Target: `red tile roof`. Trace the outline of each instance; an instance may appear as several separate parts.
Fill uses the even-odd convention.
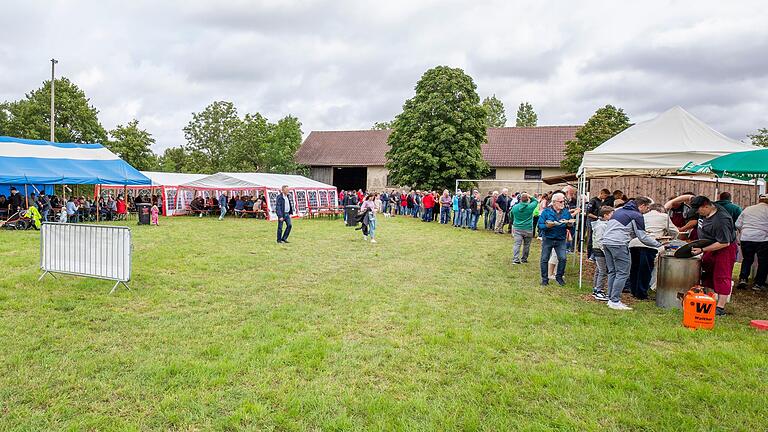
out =
[[[492,168],[503,167],[559,167],[566,141],[574,138],[579,126],[541,126],[524,128],[511,127],[503,128],[489,128],[487,132],[487,143],[482,145],[482,155]],[[389,149],[387,139],[391,131],[387,130],[362,130],[358,131],[312,131],[296,153],[296,163],[313,166],[380,166],[386,164],[386,153]]]
[[[562,160],[566,141],[573,139],[580,126],[542,126],[538,127],[520,127],[488,128],[487,133],[487,143],[482,146],[482,155],[490,167],[559,167]]]

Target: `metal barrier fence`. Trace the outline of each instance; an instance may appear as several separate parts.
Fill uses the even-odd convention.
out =
[[[116,281],[110,293],[111,295],[121,283],[129,289],[127,284],[130,280],[131,272],[131,230],[127,227],[84,224],[52,223],[42,223],[40,239],[40,266],[43,272],[38,281],[50,273],[55,279],[54,273],[97,278]]]

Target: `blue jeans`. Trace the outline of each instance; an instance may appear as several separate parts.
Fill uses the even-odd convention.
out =
[[[432,221],[433,208],[425,208],[423,212],[422,220],[429,222]]]
[[[224,218],[227,212],[227,207],[220,207],[220,218]]]
[[[603,250],[606,260],[606,265],[608,272],[608,293],[609,301],[618,303],[621,299],[621,294],[628,280],[630,271],[631,263],[629,249],[627,245],[609,245],[603,244]]]
[[[418,205],[414,205],[412,209],[412,211],[411,216],[415,218],[416,217],[418,217],[419,211],[419,207]]]
[[[292,223],[290,215],[286,215],[288,216],[282,219],[284,220],[278,220],[277,237],[277,241],[283,241],[287,240],[292,228]],[[283,225],[285,223],[286,227],[283,233]]]
[[[440,223],[443,224],[447,224],[450,220],[450,208],[448,207],[441,207],[440,214]]]
[[[460,226],[461,218],[461,210],[457,209],[454,209],[453,224],[455,226]]]
[[[368,234],[368,235],[370,239],[375,239],[376,221],[375,217],[369,217]]]
[[[405,215],[407,211],[407,206],[399,206],[398,211],[399,209],[398,214],[401,215]]]
[[[542,282],[548,282],[548,262],[553,249],[558,259],[556,278],[559,281],[563,280],[566,264],[567,255],[566,250],[566,239],[552,239],[544,237],[542,240],[542,248],[540,262],[540,270]]]
[[[461,226],[464,227],[468,227],[469,225],[469,221],[470,211],[467,209],[462,209],[461,212],[462,213],[461,220]]]
[[[470,211],[469,214],[469,228],[476,230],[479,217],[479,214],[475,214]]]

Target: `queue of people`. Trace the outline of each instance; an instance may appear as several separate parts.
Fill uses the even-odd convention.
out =
[[[656,285],[657,262],[665,243],[679,237],[710,240],[711,245],[693,251],[702,256],[702,284],[718,293],[717,314],[723,315],[732,287],[731,274],[735,265],[737,251],[741,250],[743,261],[736,288],[765,291],[768,274],[768,195],[761,195],[759,203],[744,210],[732,202],[729,192],[722,192],[716,201],[689,193],[669,199],[664,205],[644,196],[629,198],[620,190],[603,189],[585,205],[585,216],[580,214],[581,202],[574,187],[567,186],[560,190],[541,194],[511,193],[506,189],[490,191],[482,198],[477,190],[467,191],[396,191],[368,194],[359,191],[342,191],[339,197],[343,205],[356,205],[362,202],[374,212],[392,216],[405,216],[471,230],[483,229],[501,234],[513,233],[512,260],[513,265],[528,263],[532,239],[541,239],[540,273],[542,286],[547,286],[553,280],[561,285],[565,284],[564,276],[568,254],[574,250],[576,227],[584,217],[587,256],[595,265],[592,296],[614,310],[632,310],[622,300],[622,294],[627,293],[637,300],[646,300]],[[754,262],[758,263],[751,286],[749,280]]]

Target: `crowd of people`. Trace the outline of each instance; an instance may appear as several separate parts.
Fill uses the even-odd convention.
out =
[[[655,289],[658,258],[665,249],[664,245],[674,239],[702,240],[701,246],[692,248],[693,255],[701,257],[702,285],[713,290],[717,295],[716,315],[724,315],[734,285],[732,276],[737,256],[741,252],[742,262],[736,289],[747,289],[755,259],[759,262],[751,288],[756,291],[765,291],[768,272],[768,195],[760,195],[758,203],[743,210],[732,201],[730,192],[721,192],[716,200],[689,192],[669,199],[662,205],[647,197],[625,198],[619,191],[611,192],[605,188],[587,205],[589,222],[587,249],[588,256],[596,265],[593,288],[593,297],[608,302],[609,307],[621,310],[631,309],[620,301],[621,292],[628,292],[637,300],[646,300],[651,290]]]
[[[147,195],[129,196],[125,198],[123,194],[114,195],[107,193],[95,199],[91,197],[70,195],[61,198],[55,194],[38,193],[32,192],[26,197],[20,193],[15,187],[10,187],[10,197],[0,194],[0,218],[7,219],[16,217],[30,217],[37,222],[33,225],[39,228],[41,221],[50,221],[74,223],[89,222],[100,220],[108,221],[125,219],[128,212],[135,212],[136,204],[145,203],[152,204],[158,212],[162,212],[162,197],[158,195],[151,196]]]
[[[701,255],[703,285],[718,294],[717,314],[723,316],[733,285],[731,276],[739,249],[743,258],[737,289],[748,289],[753,263],[757,261],[757,270],[750,288],[756,291],[765,291],[768,272],[768,195],[760,195],[759,203],[743,210],[732,201],[729,192],[722,192],[716,201],[704,196],[686,193],[661,203],[644,196],[629,198],[620,190],[604,189],[583,205],[586,210],[583,216],[580,210],[582,203],[575,188],[566,185],[562,190],[535,194],[523,192],[489,191],[483,197],[478,190],[449,192],[411,190],[405,191],[390,190],[379,193],[366,193],[361,190],[339,192],[339,203],[344,206],[361,205],[361,223],[378,213],[388,216],[404,216],[470,230],[486,230],[500,234],[509,233],[513,234],[512,261],[514,265],[527,263],[533,238],[541,241],[540,270],[541,284],[545,286],[553,280],[561,285],[565,284],[564,276],[568,254],[574,251],[576,227],[583,222],[587,257],[595,266],[592,296],[614,310],[632,310],[622,300],[622,294],[627,293],[637,300],[646,300],[656,285],[657,261],[666,244],[673,239],[682,238],[688,240],[705,239],[708,245],[693,250],[694,255]],[[363,223],[364,236],[375,230],[375,220],[371,231],[369,223]]]
[[[639,300],[646,300],[656,284],[657,263],[665,244],[673,239],[705,240],[701,247],[692,249],[695,255],[701,255],[702,284],[718,294],[717,315],[723,315],[733,286],[732,273],[739,252],[742,257],[741,270],[735,286],[739,289],[767,290],[768,264],[768,195],[760,195],[758,203],[743,210],[733,202],[728,192],[720,193],[717,200],[687,192],[662,204],[644,196],[629,198],[621,191],[604,189],[585,204],[585,214],[581,215],[582,202],[573,186],[566,186],[562,190],[531,194],[525,192],[489,191],[482,197],[478,190],[449,192],[411,190],[365,193],[361,190],[339,192],[339,205],[360,207],[356,217],[365,239],[376,243],[377,214],[389,217],[402,216],[469,230],[484,230],[513,236],[512,263],[517,266],[528,262],[532,240],[537,239],[541,242],[540,268],[541,284],[545,286],[553,280],[560,285],[565,285],[564,276],[568,254],[574,251],[576,229],[583,221],[587,258],[595,264],[592,296],[615,310],[631,310],[621,299],[624,292]],[[61,199],[56,195],[30,193],[26,198],[12,187],[9,198],[0,194],[0,209],[7,217],[28,211],[38,227],[40,219],[74,223],[85,221],[121,219],[138,203],[147,202],[154,205],[154,215],[162,205],[161,196],[129,196],[104,194],[95,201],[84,196]],[[266,214],[268,207],[265,195],[227,197],[223,193],[218,198],[197,196],[191,203],[191,209],[198,212],[218,212],[221,220],[229,212],[237,214],[259,210]],[[278,243],[286,243],[291,227],[290,215],[297,213],[286,197],[279,218]],[[750,286],[749,282],[755,260],[758,267]],[[284,187],[283,197],[289,196]]]
[[[226,214],[232,214],[236,216],[243,216],[247,214],[252,214],[256,217],[264,218],[268,210],[268,205],[266,197],[262,194],[258,194],[251,196],[232,195],[232,197],[228,197],[227,193],[222,193],[218,197],[210,196],[206,198],[200,195],[196,196],[190,203],[190,209],[193,215],[197,215],[201,217],[206,214],[220,213],[219,220],[223,219]]]

